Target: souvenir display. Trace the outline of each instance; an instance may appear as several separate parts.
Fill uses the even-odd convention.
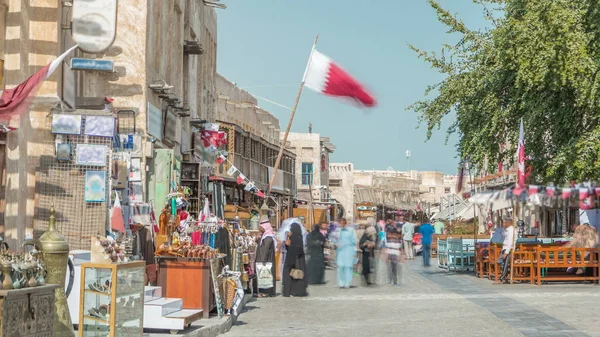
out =
[[[78,144],[77,147],[76,163],[79,165],[98,166],[105,166],[107,158],[107,147],[104,145],[96,145],[82,144]]]
[[[161,256],[182,257],[204,259],[208,259],[217,258],[222,256],[217,249],[212,248],[208,245],[195,245],[189,241],[176,244],[163,243],[156,249],[155,256]]]
[[[0,261],[2,282],[0,285],[0,289],[7,290],[29,288],[40,286],[44,286],[46,283],[47,272],[43,264],[38,258],[38,251],[34,248],[31,252],[25,253],[15,253],[7,251],[3,251],[0,256]]]
[[[111,116],[86,116],[85,121],[85,127],[84,134],[89,136],[110,137],[114,137],[115,125],[115,118]]]
[[[92,255],[101,256],[101,261],[109,263],[114,263],[129,262],[129,256],[125,250],[125,249],[120,246],[118,242],[111,238],[103,238],[98,236],[93,240],[92,247]]]
[[[132,262],[113,264],[83,263],[81,267],[82,275],[81,300],[82,305],[79,315],[79,336],[107,336],[111,337],[132,335],[141,336],[143,332],[143,319],[144,309],[143,302],[144,290],[145,262]],[[111,244],[106,245],[106,241],[101,241],[106,248],[115,247]]]
[[[56,145],[56,159],[60,161],[70,161],[72,158],[71,153],[72,149],[71,144],[65,143],[61,143]]]
[[[57,114],[53,114],[52,119],[51,125],[51,129],[53,134],[69,134],[80,135],[81,133],[82,115]]]

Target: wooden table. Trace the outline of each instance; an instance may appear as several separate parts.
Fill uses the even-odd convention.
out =
[[[24,336],[31,337],[52,337],[54,326],[54,303],[55,299],[54,290],[60,286],[56,285],[47,285],[38,287],[9,290],[0,290],[0,337]]]
[[[212,284],[210,266],[210,261],[206,260],[179,258],[160,258],[158,272],[158,285],[163,289],[163,297],[170,298],[179,298],[183,300],[183,309],[203,309],[203,318],[209,318],[209,313],[214,307],[214,294]]]

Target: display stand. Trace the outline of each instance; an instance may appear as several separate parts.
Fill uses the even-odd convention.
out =
[[[202,309],[203,313],[203,318],[209,318],[209,313],[214,307],[214,294],[211,289],[212,281],[210,259],[205,259],[183,258],[161,257],[156,257],[159,266],[158,277],[158,285],[163,289],[163,295],[167,298],[181,298],[183,301],[183,309]],[[222,257],[215,259],[218,262]]]
[[[54,303],[55,299],[54,290],[60,286],[57,285],[48,285],[29,288],[9,290],[0,290],[0,337],[24,336],[33,337],[45,337],[53,335],[54,325]]]
[[[106,336],[112,337],[137,336],[143,336],[144,290],[145,262],[141,261],[112,264],[85,263],[81,265],[81,278],[82,282],[80,291],[79,332],[80,337],[89,336],[93,337]]]

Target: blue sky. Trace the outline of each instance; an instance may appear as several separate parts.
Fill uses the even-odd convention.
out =
[[[440,50],[441,43],[454,43],[458,37],[446,34],[446,28],[438,22],[434,11],[425,0],[382,0],[370,1],[348,0],[225,0],[227,10],[218,10],[218,72],[251,93],[291,107],[299,86],[315,35],[319,34],[318,50],[332,58],[350,73],[366,84],[377,97],[379,105],[375,109],[363,110],[308,90],[303,93],[292,128],[296,132],[307,132],[309,123],[313,124],[313,132],[329,137],[338,148],[331,160],[335,162],[353,162],[357,169],[385,169],[389,167],[403,171],[409,167],[404,152],[411,149],[410,169],[435,170],[456,175],[458,161],[455,150],[456,136],[445,145],[445,128],[451,121],[449,116],[441,129],[427,143],[425,126],[418,127],[417,114],[406,109],[409,105],[422,98],[427,85],[437,83],[442,77],[408,49],[407,42],[426,50]],[[480,8],[468,0],[441,0],[444,7],[458,14],[471,27],[481,27],[484,23]],[[280,119],[280,127],[284,131],[291,112],[259,99],[259,104]]]

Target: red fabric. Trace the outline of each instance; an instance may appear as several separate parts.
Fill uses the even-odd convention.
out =
[[[0,97],[0,116],[4,118],[19,115],[25,112],[28,108],[32,99],[40,85],[46,78],[50,65],[49,64],[39,70],[22,83],[11,89],[5,89]]]
[[[566,199],[570,197],[571,189],[572,188],[565,188],[563,189],[562,190],[562,199]]]
[[[111,229],[116,230],[122,233],[126,233],[124,225],[123,215],[121,207],[114,207],[112,212],[111,219]]]
[[[524,134],[524,130],[523,121],[521,118],[518,148],[517,150],[518,162],[517,184],[523,188],[525,184],[526,173],[525,166],[525,153]]]
[[[226,158],[222,155],[219,155],[216,160],[216,163],[219,165],[223,164]]]
[[[329,66],[329,70],[327,76],[327,82],[324,88],[323,93],[330,96],[345,97],[352,99],[367,107],[374,107],[376,104],[376,100],[374,96],[368,93],[365,87],[332,61]]]
[[[257,196],[263,198],[265,197],[264,193],[260,190],[257,192]]]
[[[533,195],[538,193],[539,189],[539,186],[533,185],[529,185],[529,187],[528,191],[529,195]]]
[[[553,187],[546,187],[546,194],[551,197],[554,197],[555,193],[555,188]]]
[[[200,245],[201,243],[201,233],[199,232],[192,232],[191,234],[192,240],[192,244],[195,245]]]

